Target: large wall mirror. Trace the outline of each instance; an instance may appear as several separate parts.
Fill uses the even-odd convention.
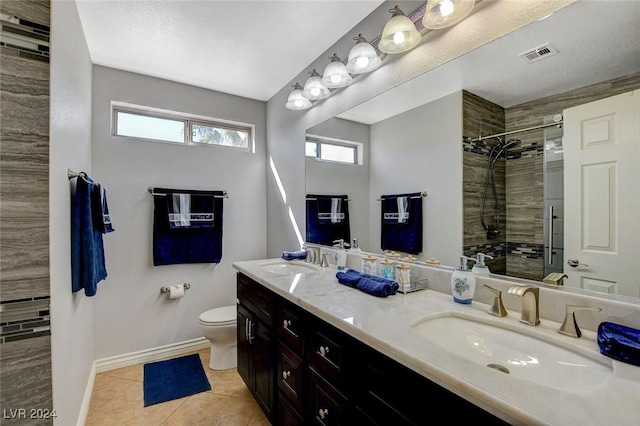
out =
[[[358,239],[361,250],[380,254],[381,197],[386,194],[423,193],[423,247],[417,262],[433,258],[448,266],[455,266],[461,253],[474,258],[479,252],[491,256],[487,263],[493,273],[538,281],[551,278],[551,273],[566,274],[563,285],[636,300],[640,295],[640,284],[632,267],[614,279],[587,261],[588,251],[605,253],[605,262],[620,251],[629,250],[635,265],[640,257],[639,187],[608,186],[618,206],[628,206],[635,218],[625,230],[608,218],[610,234],[602,231],[599,243],[610,247],[585,248],[573,230],[565,233],[576,214],[565,217],[565,192],[582,192],[581,184],[565,165],[574,163],[566,146],[569,129],[564,115],[568,110],[572,115],[575,107],[635,90],[635,98],[640,97],[640,34],[640,8],[637,2],[578,1],[546,18],[526,26],[313,127],[307,130],[307,141],[356,147],[358,152],[353,164],[306,157],[306,193],[348,195],[351,237]],[[613,172],[600,169],[592,175],[609,179]],[[622,233],[632,237],[625,247],[616,240]],[[636,139],[632,154],[638,156],[640,142]],[[582,209],[581,216],[594,211]]]

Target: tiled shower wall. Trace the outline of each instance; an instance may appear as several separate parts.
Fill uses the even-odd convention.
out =
[[[51,352],[49,320],[50,277],[49,272],[49,80],[50,1],[4,1],[0,2],[1,43],[0,88],[2,103],[0,107],[1,130],[0,135],[0,344],[0,404],[3,408],[2,423],[50,424],[53,420],[45,415],[52,410],[51,369]]]
[[[491,260],[487,260],[487,264],[492,272],[505,274],[506,268],[506,259],[505,255],[506,237],[505,159],[499,159],[495,166],[496,190],[500,212],[499,237],[489,240],[483,227],[481,221],[482,202],[491,147],[497,143],[496,139],[471,142],[481,136],[503,133],[505,126],[505,117],[503,108],[469,92],[463,90],[463,209],[464,228],[463,250],[464,254],[471,257],[481,252],[495,258]],[[485,224],[494,224],[494,199],[492,190],[489,184],[485,206]]]

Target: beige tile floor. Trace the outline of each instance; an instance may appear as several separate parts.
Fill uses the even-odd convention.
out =
[[[183,425],[265,426],[270,424],[235,369],[220,371],[211,370],[208,366],[209,358],[209,349],[198,351],[211,386],[211,390],[183,398],[145,407],[143,403],[143,364],[123,368],[100,373],[96,375],[86,426],[139,425],[160,425],[164,426]]]

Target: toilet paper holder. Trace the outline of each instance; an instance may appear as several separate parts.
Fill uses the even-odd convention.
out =
[[[162,288],[161,286],[160,292],[161,294],[170,293],[170,288],[168,287],[163,286]],[[191,289],[190,288],[190,284],[188,283],[184,283],[183,286],[185,290]]]

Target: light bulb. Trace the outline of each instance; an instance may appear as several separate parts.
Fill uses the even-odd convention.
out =
[[[366,57],[358,57],[356,60],[357,67],[360,69],[366,69],[369,64],[369,59]]]
[[[331,78],[332,83],[336,84],[340,83],[341,79],[340,75],[334,74],[335,75],[331,75],[330,80]]]
[[[442,16],[447,16],[454,12],[454,4],[450,1],[452,0],[443,0],[440,4],[440,12]]]
[[[399,45],[405,42],[405,36],[403,32],[396,32],[393,37],[393,40],[396,45]]]
[[[294,106],[298,108],[303,106],[303,101],[299,99],[298,99],[294,101]]]
[[[312,96],[316,97],[320,95],[320,89],[315,87],[311,89],[310,88],[310,92]]]

